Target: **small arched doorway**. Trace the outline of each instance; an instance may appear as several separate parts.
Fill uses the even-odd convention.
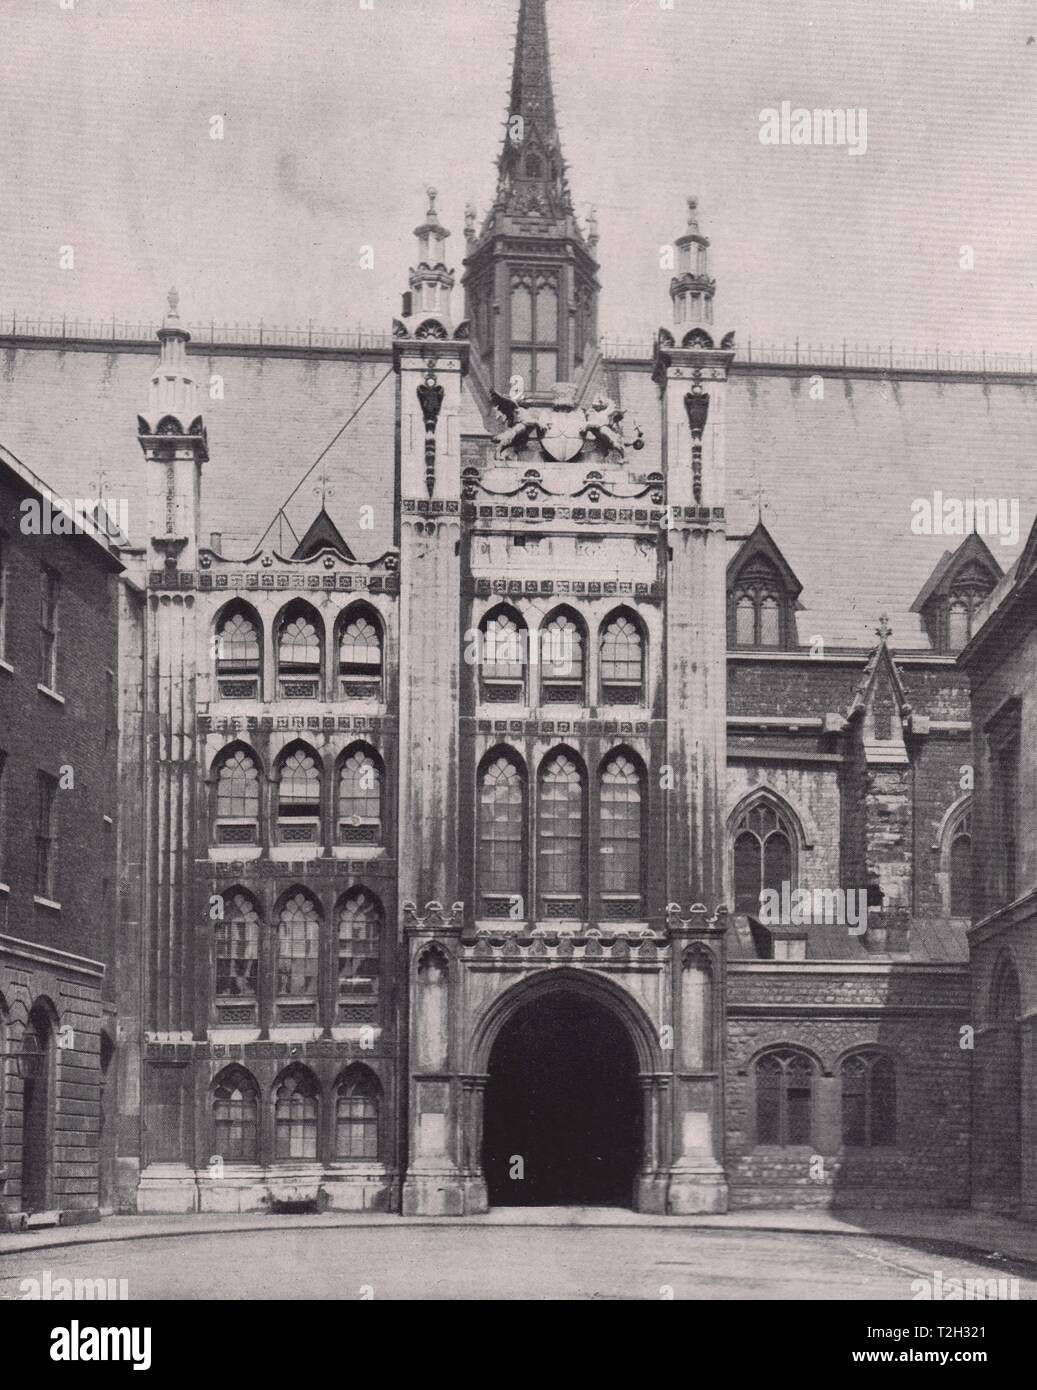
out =
[[[21,1043],[23,1087],[22,1102],[22,1148],[21,1181],[22,1210],[29,1213],[47,1210],[51,1186],[51,1149],[55,1038],[53,1023],[47,1007],[41,1002],[35,1006],[29,1015]]]
[[[628,1029],[615,1011],[577,989],[559,989],[533,996],[503,1021],[490,1052],[484,1108],[483,1166],[490,1205],[632,1205],[641,1148],[641,1108],[637,1054]]]

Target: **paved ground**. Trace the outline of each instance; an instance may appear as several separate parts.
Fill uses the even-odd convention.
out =
[[[1019,1299],[1037,1298],[1037,1268],[972,1250],[933,1235],[893,1237],[845,1230],[752,1229],[742,1225],[700,1227],[619,1220],[623,1214],[596,1212],[579,1225],[535,1224],[537,1213],[522,1213],[520,1225],[494,1221],[419,1223],[399,1220],[345,1222],[331,1218],[221,1218],[222,1231],[210,1230],[199,1217],[164,1223],[136,1220],[113,1241],[104,1226],[52,1233],[51,1242],[9,1236],[0,1241],[0,1299],[19,1298],[22,1279],[127,1279],[129,1298],[216,1299],[252,1298],[433,1299],[732,1299],[761,1298],[910,1300],[918,1294],[917,1279],[984,1279],[1017,1276]]]

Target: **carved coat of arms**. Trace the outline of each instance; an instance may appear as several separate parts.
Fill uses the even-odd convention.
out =
[[[588,408],[576,404],[571,386],[558,387],[554,406],[537,411],[522,397],[515,399],[492,392],[492,401],[507,426],[494,439],[497,459],[515,461],[527,448],[536,447],[543,458],[560,463],[573,461],[586,451],[595,450],[599,456],[622,462],[627,448],[639,449],[643,447],[643,433],[635,421],[633,438],[624,439],[622,424],[626,412],[604,395],[597,396]]]

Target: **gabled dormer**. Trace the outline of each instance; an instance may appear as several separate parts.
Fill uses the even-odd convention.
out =
[[[895,663],[889,645],[890,629],[884,615],[876,632],[880,639],[872,651],[847,712],[848,724],[859,727],[867,763],[904,763],[908,761],[905,734],[909,728],[911,712],[901,674]]]
[[[912,606],[911,611],[920,613],[934,651],[949,654],[963,650],[972,636],[975,615],[984,600],[1003,577],[1003,572],[983,538],[972,531],[955,551],[946,551]]]
[[[333,550],[345,560],[352,562],[355,558],[340,532],[323,505],[293,553],[292,559],[309,559],[326,549]]]
[[[765,526],[760,520],[727,566],[728,613],[728,645],[732,648],[746,650],[785,650],[797,646],[795,615],[802,586]]]

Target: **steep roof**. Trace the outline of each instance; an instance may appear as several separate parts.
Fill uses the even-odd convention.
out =
[[[1037,381],[975,375],[773,368],[734,362],[726,407],[726,511],[733,552],[754,529],[761,500],[764,523],[803,585],[796,628],[803,645],[819,634],[827,647],[872,648],[874,629],[882,612],[888,613],[898,653],[925,652],[932,648],[914,601],[949,544],[956,547],[964,537],[912,532],[912,503],[940,491],[946,496],[1018,499],[1022,532],[1012,544],[986,537],[1003,569],[1020,553],[1034,504],[1033,461],[1037,453]],[[645,429],[645,446],[637,462],[648,471],[660,466],[659,396],[647,363],[612,360],[604,364],[614,397]],[[824,399],[812,398],[811,376],[823,380]]]

